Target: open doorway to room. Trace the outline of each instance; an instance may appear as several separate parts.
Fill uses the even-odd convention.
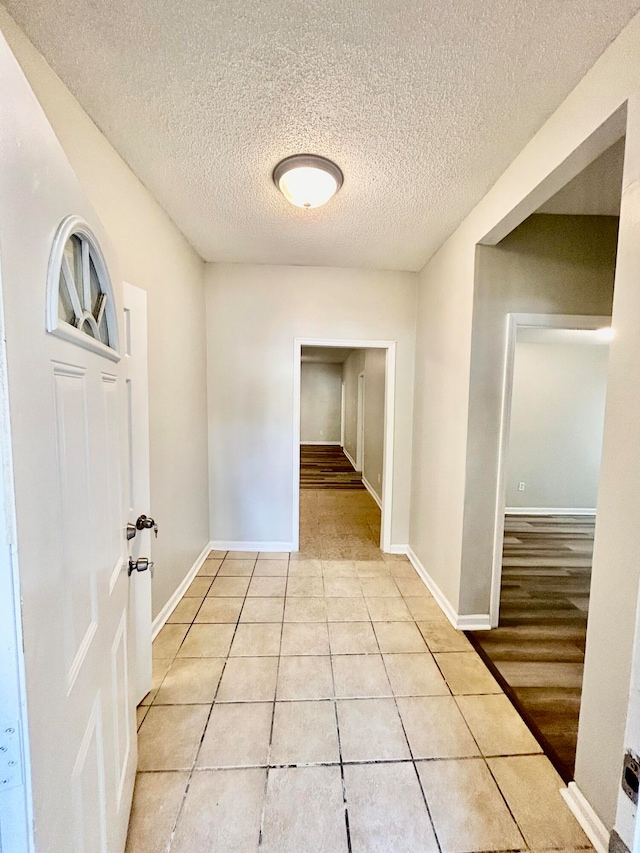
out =
[[[480,285],[499,293],[506,337],[504,369],[500,391],[501,406],[491,599],[491,631],[475,631],[468,634],[566,782],[573,780],[581,699],[606,390],[606,380],[625,141],[620,139],[494,248],[481,247],[482,276],[489,274],[493,282]]]
[[[381,548],[385,551],[385,521],[390,522],[391,489],[387,488],[391,467],[391,434],[392,418],[388,416],[392,401],[389,388],[390,362],[394,355],[386,344],[339,346],[305,342],[299,344],[299,404],[296,408],[296,432],[299,436],[299,482],[299,499],[296,503],[300,556],[307,554],[326,559],[363,560],[379,558]]]

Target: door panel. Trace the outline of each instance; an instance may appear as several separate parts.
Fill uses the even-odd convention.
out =
[[[122,427],[121,396],[116,376],[111,373],[102,372],[103,407],[105,436],[104,453],[106,468],[105,474],[106,482],[102,496],[104,501],[102,511],[106,524],[103,529],[104,539],[102,546],[104,550],[102,558],[109,573],[109,595],[113,593],[115,584],[122,570],[125,555],[122,546],[123,482],[124,467],[122,463]]]
[[[60,533],[60,557],[64,569],[63,580],[64,588],[62,601],[63,605],[67,682],[67,688],[71,690],[88,651],[97,628],[97,578],[92,569],[94,544],[92,528],[89,447],[89,425],[87,419],[89,404],[87,397],[86,371],[78,366],[53,362],[55,398],[55,427],[57,450],[56,460],[59,491]]]
[[[117,808],[120,809],[122,794],[125,788],[131,750],[132,735],[130,705],[128,641],[128,630],[127,613],[123,613],[112,648],[111,659],[113,711],[114,733],[114,747],[113,754],[115,765],[117,792]]]
[[[72,777],[74,853],[107,853],[106,814],[103,742],[102,731],[102,717],[100,703],[100,693],[94,703],[75,764]]]

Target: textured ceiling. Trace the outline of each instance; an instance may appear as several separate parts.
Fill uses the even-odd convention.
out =
[[[539,208],[538,213],[619,216],[621,200],[625,139],[622,138],[599,157],[543,205]]]
[[[640,0],[362,0],[224,0],[108,0],[7,0],[7,8],[104,133],[204,258],[213,261],[350,266],[418,270],[477,202],[638,9]],[[319,153],[336,161],[345,173],[344,187],[328,205],[313,211],[298,210],[287,203],[270,181],[272,169],[281,158],[299,152]]]

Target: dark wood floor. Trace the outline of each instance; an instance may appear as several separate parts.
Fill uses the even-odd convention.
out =
[[[491,668],[566,782],[573,780],[582,681],[593,545],[595,517],[526,516],[506,516],[500,618],[499,627],[491,631],[469,633],[469,637]]]
[[[302,489],[364,489],[361,474],[355,471],[349,460],[340,446],[324,445],[301,445],[300,476],[300,485]]]

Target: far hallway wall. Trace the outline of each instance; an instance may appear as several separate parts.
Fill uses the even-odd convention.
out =
[[[415,319],[416,276],[412,273],[327,268],[228,264],[207,265],[207,305],[211,531],[212,541],[291,543],[293,526],[294,434],[293,422],[294,342],[297,337],[322,340],[396,341],[395,467],[393,484],[392,543],[403,545],[408,541]]]

